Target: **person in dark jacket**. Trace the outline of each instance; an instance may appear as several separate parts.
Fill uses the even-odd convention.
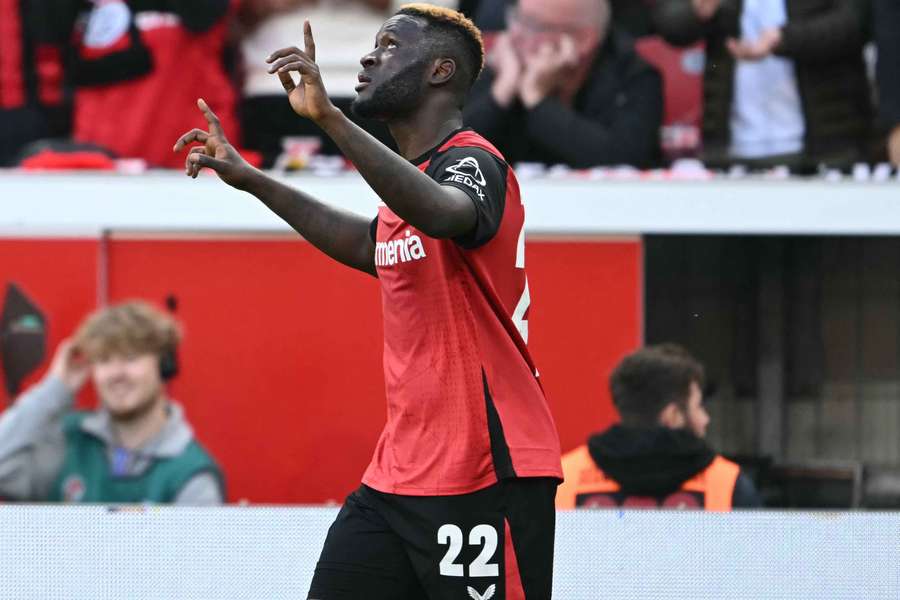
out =
[[[704,441],[709,418],[703,403],[704,369],[685,349],[672,344],[665,344],[641,349],[624,358],[612,374],[610,385],[614,404],[621,415],[621,423],[589,437],[588,442],[563,456],[564,483],[557,490],[556,505],[558,509],[598,507],[706,509],[716,511],[760,507],[762,502],[751,479],[735,464],[716,454]]]
[[[866,38],[869,0],[684,0],[660,0],[655,7],[655,24],[660,34],[671,44],[686,45],[705,39],[707,56],[704,79],[703,158],[714,167],[735,162],[764,167],[781,163],[800,170],[810,170],[821,164],[844,167],[866,157],[872,110],[862,51]]]
[[[888,157],[894,165],[900,166],[900,76],[900,15],[900,3],[896,0],[874,0],[874,27],[878,52],[877,74],[879,89],[880,120],[888,132],[888,141],[887,145]]]
[[[63,86],[63,65],[59,47],[43,42],[43,23],[46,17],[41,3],[33,2],[9,2],[0,7],[0,167],[12,166],[18,162],[20,151],[28,144],[40,139],[67,136],[70,126],[70,108],[65,98]]]
[[[508,15],[507,30],[498,36],[488,58],[488,66],[473,88],[464,112],[465,123],[486,137],[499,148],[509,162],[535,162],[566,165],[575,168],[625,164],[643,167],[654,165],[659,157],[659,134],[663,111],[662,86],[660,74],[636,55],[630,37],[610,27],[610,8],[607,0],[522,0]]]

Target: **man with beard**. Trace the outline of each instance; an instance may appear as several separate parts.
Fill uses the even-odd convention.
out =
[[[225,497],[223,479],[217,464],[195,439],[181,407],[166,397],[165,382],[178,372],[174,354],[181,334],[174,319],[142,302],[130,302],[97,311],[86,320],[73,338],[60,342],[46,378],[23,395],[0,419],[0,496],[13,500],[119,503],[166,503],[205,505],[222,503]],[[102,407],[94,412],[72,411],[75,397],[91,374]]]
[[[762,507],[762,502],[750,478],[741,473],[737,465],[715,454],[704,442],[709,416],[703,404],[704,369],[687,351],[677,345],[666,344],[644,348],[624,358],[612,374],[610,386],[614,403],[621,416],[621,423],[589,438],[587,443],[563,456],[564,482],[559,488],[556,501],[557,509],[586,508],[664,508],[726,511],[736,508]]]
[[[373,50],[362,57],[354,111],[386,122],[401,154],[394,153],[351,122],[329,102],[316,62],[314,39],[308,21],[304,27],[305,49],[285,48],[270,55],[270,71],[280,78],[294,112],[315,122],[340,148],[383,202],[374,221],[338,211],[251,168],[226,140],[217,119],[202,100],[197,102],[209,121],[209,131],[191,130],[176,143],[176,151],[197,140],[186,161],[187,174],[195,177],[201,167],[210,167],[228,184],[253,194],[319,249],[341,263],[377,277],[382,291],[387,422],[360,488],[350,495],[329,531],[308,595],[310,599],[399,599],[520,598],[543,600],[550,597],[555,514],[552,501],[561,475],[558,436],[527,347],[529,294],[524,267],[524,212],[515,175],[495,148],[478,134],[462,128],[461,106],[483,64],[481,33],[458,12],[423,4],[404,6],[377,31]]]

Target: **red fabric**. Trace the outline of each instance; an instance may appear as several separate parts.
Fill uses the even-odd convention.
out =
[[[17,108],[25,105],[25,93],[22,69],[22,29],[21,16],[19,10],[19,0],[0,0],[0,108]]]
[[[20,166],[25,169],[30,170],[82,169],[109,170],[114,168],[114,161],[104,154],[99,152],[84,151],[65,153],[46,150],[22,160]]]
[[[497,410],[516,476],[562,476],[557,432],[526,345],[511,317],[528,286],[524,268],[516,268],[518,243],[525,217],[514,172],[509,169],[504,215],[494,239],[474,250],[465,250],[453,241],[430,238],[381,205],[378,212],[377,243],[401,240],[421,245],[425,255],[409,253],[412,258],[387,266],[377,265],[382,294],[384,329],[384,365],[388,420],[362,482],[382,492],[410,495],[449,495],[469,493],[497,482],[493,463],[482,372]],[[478,134],[463,130],[438,151],[454,147],[478,147],[498,156],[499,152]],[[429,163],[418,166],[424,172]]]
[[[698,43],[686,48],[675,48],[656,36],[642,38],[636,42],[636,48],[641,57],[659,69],[663,76],[665,106],[664,125],[685,124],[699,126],[702,118],[702,109],[703,73],[701,64],[694,65],[692,70],[688,68],[687,59],[692,53],[702,53],[705,44]]]
[[[225,18],[205,33],[195,35],[182,27],[174,15],[164,14],[149,28],[141,30],[142,39],[152,54],[154,67],[151,73],[138,79],[100,86],[82,87],[75,92],[74,137],[78,141],[95,143],[111,150],[121,157],[139,157],[156,167],[184,168],[185,155],[173,153],[172,147],[179,136],[196,127],[208,129],[206,122],[196,105],[197,98],[203,97],[217,115],[230,139],[239,140],[234,107],[235,93],[220,62],[227,35]]]
[[[504,519],[505,527],[505,532],[504,555],[506,600],[525,600],[525,596],[515,550],[511,534],[511,529],[508,520]]]
[[[63,68],[59,48],[48,45],[41,45],[36,48],[35,57],[38,88],[38,98],[41,103],[48,106],[60,105],[63,100]]]

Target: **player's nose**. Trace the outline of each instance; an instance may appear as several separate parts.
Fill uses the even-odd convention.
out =
[[[370,68],[376,64],[376,59],[373,53],[369,53],[360,58],[360,63],[364,69]]]

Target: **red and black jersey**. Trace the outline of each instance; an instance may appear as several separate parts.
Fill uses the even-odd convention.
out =
[[[373,226],[376,267],[381,284],[384,322],[384,366],[388,414],[387,423],[362,482],[381,492],[409,495],[449,495],[470,493],[509,477],[561,477],[560,450],[557,432],[527,346],[527,319],[530,302],[524,257],[524,210],[514,172],[490,143],[473,131],[461,129],[413,164],[440,183],[456,187],[469,194],[477,210],[477,225],[471,233],[455,240],[430,238],[382,205]]]
[[[155,167],[184,168],[184,155],[171,152],[173,141],[191,128],[207,126],[202,116],[196,109],[196,99],[202,97],[219,117],[223,128],[233,138],[238,138],[234,91],[220,60],[228,38],[228,14],[238,6],[238,0],[220,0],[201,2],[169,2],[161,0],[106,0],[92,4],[75,26],[77,62],[73,137],[78,141],[100,145],[121,157],[140,157]]]

